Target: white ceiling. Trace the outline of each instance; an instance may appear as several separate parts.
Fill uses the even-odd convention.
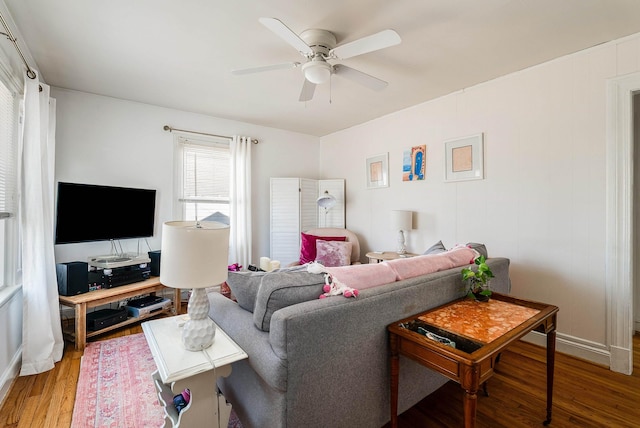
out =
[[[47,84],[55,86],[315,135],[322,136],[533,65],[640,31],[640,0],[230,0],[4,0],[31,53]],[[276,17],[298,34],[309,28],[327,29],[335,34],[339,45],[391,27],[402,37],[402,44],[339,62],[389,82],[389,86],[379,93],[334,75],[330,83],[317,87],[313,101],[298,102],[303,79],[300,67],[241,76],[231,75],[231,69],[296,61],[303,62],[305,58],[257,21],[259,17]]]

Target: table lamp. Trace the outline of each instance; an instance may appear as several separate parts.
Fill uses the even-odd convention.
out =
[[[220,284],[226,280],[228,275],[229,226],[218,222],[170,221],[163,224],[161,249],[160,280],[163,285],[174,288],[193,288],[188,305],[189,320],[183,326],[182,342],[188,351],[197,351],[207,348],[213,344],[215,333],[215,323],[208,317],[209,303],[205,288]]]
[[[398,232],[398,247],[397,254],[406,254],[405,242],[405,238],[404,231],[412,229],[412,211],[392,210],[391,213],[391,222],[392,228]]]
[[[334,207],[337,203],[336,197],[332,196],[326,189],[323,194],[319,197],[318,197],[316,202],[318,206],[324,209],[324,223],[321,227],[327,227],[327,215],[329,210]]]

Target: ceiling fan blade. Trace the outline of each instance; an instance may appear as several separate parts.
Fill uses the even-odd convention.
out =
[[[261,17],[259,18],[259,22],[269,29],[301,53],[303,56],[312,55],[313,51],[299,36],[278,19]]]
[[[301,64],[298,62],[289,62],[287,63],[283,63],[264,66],[250,67],[249,68],[237,69],[232,70],[231,73],[235,75],[241,75],[261,72],[298,67]]]
[[[346,78],[356,82],[360,84],[373,90],[379,91],[385,88],[388,84],[387,82],[350,67],[341,64],[337,64],[333,66],[335,74]]]
[[[400,37],[394,30],[388,29],[375,34],[361,38],[337,47],[329,51],[330,55],[338,59],[345,59],[371,52],[399,44],[402,41]]]
[[[305,78],[300,96],[299,101],[303,102],[306,101],[310,101],[313,97],[316,85]]]

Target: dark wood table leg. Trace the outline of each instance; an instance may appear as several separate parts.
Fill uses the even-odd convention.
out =
[[[477,398],[477,391],[464,390],[463,399],[463,408],[464,428],[474,428],[476,420]]]
[[[554,380],[555,351],[556,341],[556,333],[555,329],[547,333],[547,356],[546,354],[547,362],[547,398],[546,419],[542,424],[546,426],[551,423],[552,413],[553,384]]]
[[[398,394],[399,372],[399,358],[397,346],[397,337],[391,333],[390,338],[390,352],[391,350],[390,359],[390,421],[391,428],[397,428],[398,426],[397,416],[398,408]]]

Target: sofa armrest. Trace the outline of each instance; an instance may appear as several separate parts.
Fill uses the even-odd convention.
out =
[[[249,357],[248,362],[260,377],[275,389],[282,390],[286,382],[286,363],[273,352],[269,340],[269,333],[260,330],[254,326],[252,313],[243,309],[235,302],[218,293],[209,293],[210,308],[209,315],[212,320],[246,352]]]

